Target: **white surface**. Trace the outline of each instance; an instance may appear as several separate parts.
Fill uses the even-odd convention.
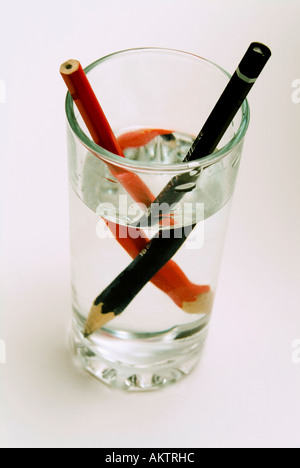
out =
[[[0,438],[3,447],[300,447],[300,365],[292,362],[292,343],[300,337],[300,260],[299,181],[300,105],[292,102],[292,81],[300,77],[299,0],[215,0],[211,1],[191,0],[21,1],[0,1],[1,45],[0,79],[5,80],[7,91],[6,104],[0,103],[1,129],[1,262],[1,321],[0,338],[6,342],[7,364],[0,364],[1,387]],[[189,51],[213,60],[232,72],[247,47],[254,40],[265,42],[273,50],[273,58],[250,95],[252,118],[245,146],[228,233],[215,310],[203,359],[193,374],[177,385],[156,393],[140,394],[124,394],[110,390],[80,373],[72,364],[67,347],[67,329],[70,318],[67,181],[64,106],[65,88],[58,71],[61,63],[69,58],[78,58],[85,65],[106,54],[126,48],[144,46],[162,46]]]

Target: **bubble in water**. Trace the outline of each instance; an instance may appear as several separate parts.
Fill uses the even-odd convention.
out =
[[[196,183],[193,182],[185,184],[175,187],[175,191],[180,192],[189,192],[196,188]]]

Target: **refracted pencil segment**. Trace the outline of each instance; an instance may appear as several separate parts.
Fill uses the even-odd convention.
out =
[[[167,223],[163,226],[154,219],[154,225],[148,226],[147,232],[150,238],[158,231],[161,238],[153,241],[154,249],[148,250],[149,240],[141,236],[138,240],[140,244],[140,251],[131,256],[135,259],[143,257],[144,261],[138,261],[139,267],[139,275],[136,267],[131,270],[134,260],[124,276],[115,279],[113,283],[109,285],[95,301],[91,309],[85,328],[85,336],[90,335],[120,314],[132,300],[135,295],[150,281],[170,296],[184,314],[209,314],[212,308],[213,300],[213,293],[209,284],[200,285],[194,283],[188,278],[190,266],[190,260],[203,241],[203,223],[204,217],[211,216],[218,205],[221,207],[223,203],[218,179],[212,188],[210,184],[205,184],[205,178],[202,182],[205,193],[201,189],[201,184],[185,187],[184,192],[189,196],[187,204],[183,199],[172,212],[172,223]],[[181,163],[193,141],[193,136],[177,133],[162,133],[158,130],[143,130],[123,134],[119,139],[120,144],[127,158],[143,162],[151,161],[158,164]],[[191,239],[190,250],[185,252],[183,264],[183,270],[171,259],[180,248],[196,224],[195,239]],[[124,225],[130,226],[136,220],[128,218],[128,212],[119,209],[113,223],[119,223],[121,228],[125,229]],[[205,278],[205,272],[198,259],[199,278]],[[201,193],[201,209],[197,213],[197,202]],[[101,201],[98,205],[98,213],[104,216],[105,212],[101,212]],[[104,198],[102,194],[98,194],[99,200]],[[153,255],[158,261],[152,262]],[[203,249],[204,259],[207,254]],[[174,245],[174,237],[178,238]],[[209,248],[212,247],[210,238]],[[205,265],[207,269],[207,258]],[[93,204],[97,205],[98,201]]]

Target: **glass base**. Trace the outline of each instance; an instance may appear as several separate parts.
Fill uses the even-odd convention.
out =
[[[207,319],[196,322],[192,330],[189,324],[188,332],[181,327],[177,327],[162,334],[141,337],[137,335],[123,332],[116,332],[112,330],[102,330],[95,337],[85,338],[79,329],[75,318],[70,338],[72,350],[76,365],[83,369],[98,380],[111,387],[127,391],[147,391],[161,388],[177,382],[190,373],[200,360],[201,355],[207,335],[208,323]]]

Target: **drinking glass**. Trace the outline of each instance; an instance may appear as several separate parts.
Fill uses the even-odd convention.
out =
[[[226,227],[239,166],[243,144],[249,121],[249,107],[246,99],[214,153],[196,161],[183,163],[185,156],[230,78],[229,74],[216,64],[189,53],[166,49],[147,48],[121,51],[98,60],[84,69],[111,126],[123,149],[125,157],[112,154],[92,141],[69,93],[66,100],[67,132],[70,190],[70,214],[73,316],[71,336],[72,350],[78,364],[97,379],[113,387],[126,390],[145,390],[156,389],[177,381],[189,373],[199,361],[207,333],[216,291]],[[87,337],[84,333],[87,317],[95,299],[132,260],[117,238],[122,233],[132,238],[138,249],[140,239],[150,239],[160,230],[164,230],[166,235],[176,228],[188,229],[193,224],[197,224],[170,264],[148,283],[121,314]],[[147,208],[142,202],[143,198],[134,182],[129,193],[127,180],[138,180],[146,186],[155,198],[174,176],[192,172],[198,175],[195,183],[181,186],[182,198],[171,210],[164,222],[155,222],[142,230],[133,228]]]

